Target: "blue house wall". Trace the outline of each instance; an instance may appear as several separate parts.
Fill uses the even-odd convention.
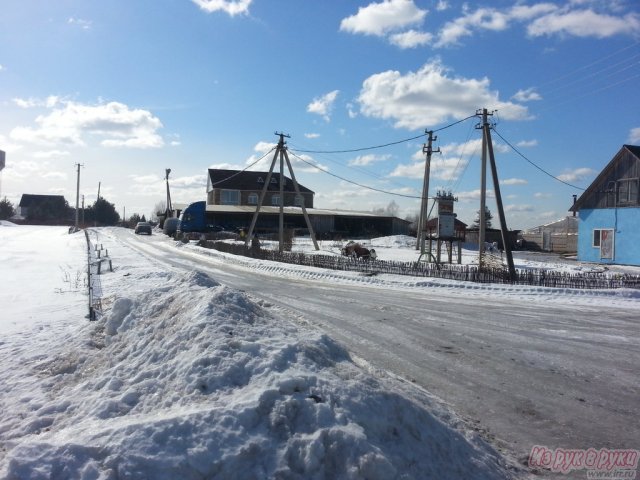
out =
[[[640,265],[640,208],[626,207],[628,208],[580,209],[579,214],[578,259],[583,261],[632,265]],[[593,246],[593,232],[597,229],[614,229],[614,241],[613,259],[602,259],[600,248]]]

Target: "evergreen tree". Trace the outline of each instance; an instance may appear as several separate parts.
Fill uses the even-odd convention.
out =
[[[85,216],[88,222],[94,222],[98,224],[110,226],[115,225],[120,221],[120,217],[113,204],[109,203],[108,201],[101,197],[88,209]]]
[[[0,201],[0,220],[6,220],[10,218],[15,214],[15,210],[13,205],[6,197]]]
[[[485,205],[485,229],[489,229],[492,228],[492,222],[493,216],[490,211],[488,207]],[[480,226],[480,210],[478,210],[477,213],[476,219],[474,220],[473,227],[475,228],[479,228]]]

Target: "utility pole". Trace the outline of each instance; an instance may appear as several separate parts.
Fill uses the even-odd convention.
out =
[[[80,170],[81,164],[77,163],[78,164],[75,164],[77,168],[77,185],[76,194],[75,215],[75,231],[79,231],[79,199],[80,177]]]
[[[279,252],[283,252],[284,240],[284,212],[283,208],[284,204],[284,177],[283,173],[284,167],[283,162],[286,162],[294,186],[295,194],[302,199],[301,206],[304,218],[316,251],[320,249],[319,248],[312,225],[309,218],[296,178],[288,156],[286,144],[284,138],[290,138],[290,136],[283,133],[276,132],[275,135],[279,136],[279,140],[262,190],[250,226],[245,242],[247,246],[251,240],[257,222],[258,216],[266,195],[277,159],[280,158],[280,182],[279,191],[280,195],[279,216]]]
[[[432,148],[432,142],[438,139],[433,136],[433,130],[424,132],[428,135],[427,144],[423,146],[423,151],[426,155],[425,164],[425,169],[423,181],[423,187],[421,205],[419,216],[417,236],[416,249],[420,249],[422,254],[424,253],[424,249],[426,233],[425,231],[428,220],[428,196],[430,177],[430,166],[432,153],[440,153],[440,148],[434,151]]]
[[[101,199],[100,198],[101,182],[99,182],[97,196],[97,200]]]
[[[85,197],[83,193],[82,198],[82,215],[81,222],[84,228],[85,218]]]
[[[490,164],[495,195],[499,216],[501,228],[501,235],[507,262],[510,280],[515,280],[516,275],[511,248],[511,247],[501,195],[491,135],[490,133],[491,127],[487,119],[490,114],[484,108],[482,112],[483,148],[482,156],[483,158],[481,188],[480,230],[482,234],[482,241],[479,247],[480,252],[479,259],[479,266],[482,267],[483,254],[484,250],[484,221],[486,189],[486,158],[488,153]]]
[[[170,175],[172,169],[168,168],[165,170],[166,176],[165,175],[166,181],[167,198],[166,213],[166,219],[167,217],[168,219],[172,212],[171,198],[170,195],[169,183],[168,178],[169,180],[169,173]]]

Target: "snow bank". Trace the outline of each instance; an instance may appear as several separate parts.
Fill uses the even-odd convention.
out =
[[[311,328],[299,326],[278,315],[268,304],[253,303],[244,293],[231,290],[202,273],[170,274],[142,266],[138,264],[104,277],[106,317],[95,323],[80,323],[77,330],[52,337],[51,332],[34,332],[28,340],[14,336],[0,346],[0,361],[6,366],[24,360],[24,367],[2,369],[0,380],[6,387],[0,394],[0,475],[4,478],[62,478],[95,479],[140,478],[168,479],[235,478],[330,479],[457,478],[491,479],[509,476],[498,455],[477,438],[454,428],[456,420],[412,386],[387,378],[374,378],[355,365],[340,345]]]

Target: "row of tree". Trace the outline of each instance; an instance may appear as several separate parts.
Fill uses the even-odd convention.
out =
[[[59,222],[65,224],[69,223],[74,217],[75,213],[74,209],[69,206],[67,201],[60,198],[60,200],[54,199],[50,199],[31,205],[28,210],[26,218],[27,222],[42,222],[46,223]],[[79,220],[85,223],[105,225],[116,225],[120,220],[120,216],[116,210],[114,205],[102,197],[97,199],[94,203],[79,213]],[[14,216],[16,212],[14,205],[5,197],[0,202],[0,220],[7,220]]]

